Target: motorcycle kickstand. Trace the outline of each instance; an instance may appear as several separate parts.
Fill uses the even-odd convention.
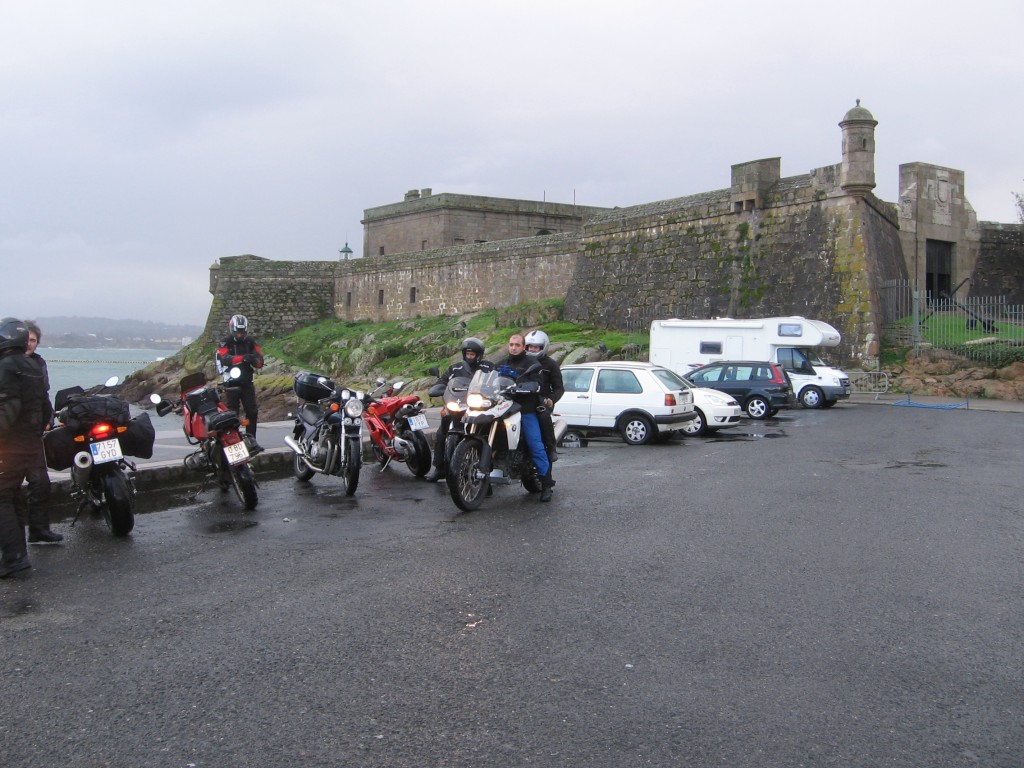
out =
[[[386,462],[381,466],[380,472],[384,472],[390,464],[394,457],[389,455],[387,458]]]

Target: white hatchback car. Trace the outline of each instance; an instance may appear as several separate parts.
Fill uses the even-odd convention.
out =
[[[706,435],[721,429],[736,426],[740,423],[740,418],[743,410],[735,398],[730,394],[714,389],[702,387],[693,387],[693,392],[696,417],[684,426],[684,432],[688,435]]]
[[[695,418],[694,399],[696,388],[668,369],[645,362],[606,361],[594,363],[565,365],[560,368],[566,392],[554,408],[555,416],[564,419],[570,430],[582,433],[618,432],[629,445],[641,445],[656,439],[667,439],[684,430]]]

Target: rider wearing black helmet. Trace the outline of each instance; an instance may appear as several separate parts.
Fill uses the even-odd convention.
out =
[[[531,364],[535,363],[540,366],[540,370],[528,376],[525,380],[534,380],[540,382],[540,393],[535,409],[541,438],[543,442],[546,455],[548,468],[546,475],[541,474],[542,489],[540,501],[551,501],[554,482],[551,475],[551,464],[557,460],[556,443],[552,418],[552,410],[555,404],[564,394],[564,386],[559,364],[547,355],[550,345],[549,337],[543,330],[533,330],[524,337],[525,353]],[[524,406],[524,412],[530,410]]]
[[[24,531],[18,519],[14,496],[21,493],[21,483],[40,460],[43,449],[41,437],[51,413],[41,371],[37,364],[25,354],[28,344],[28,329],[22,321],[9,317],[0,320],[0,551],[0,579],[30,567]]]
[[[240,402],[244,410],[248,423],[245,429],[250,450],[255,454],[263,450],[256,442],[255,437],[257,425],[258,409],[253,380],[254,371],[263,367],[264,361],[260,347],[252,337],[248,335],[249,321],[244,315],[234,314],[228,322],[229,335],[222,340],[216,354],[218,370],[227,371],[236,366],[241,372],[241,376],[231,381],[231,387],[225,392],[225,402],[229,409],[238,412]]]
[[[483,359],[485,350],[483,342],[474,337],[468,337],[462,343],[461,348],[462,360],[448,368],[429,389],[430,397],[439,397],[443,395],[448,383],[452,378],[463,377],[471,379],[477,370],[489,371],[494,367],[492,363]],[[423,478],[428,482],[436,482],[446,477],[447,468],[444,448],[452,417],[444,414],[436,433],[431,472]]]

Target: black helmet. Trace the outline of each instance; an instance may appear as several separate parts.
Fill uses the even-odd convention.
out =
[[[27,349],[29,333],[27,327],[23,321],[10,317],[0,319],[0,353],[9,349],[20,349],[23,351]]]
[[[234,334],[239,331],[246,332],[248,328],[248,320],[244,315],[238,314],[234,314],[230,319],[228,324],[230,333]]]
[[[484,344],[477,337],[469,337],[464,340],[461,346],[463,360],[474,367],[478,366],[483,357],[485,350]],[[475,353],[475,358],[471,361],[466,359],[466,353],[468,349]]]

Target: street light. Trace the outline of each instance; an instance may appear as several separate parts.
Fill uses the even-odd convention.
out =
[[[344,246],[339,252],[343,260],[347,261],[350,257],[353,252],[346,241]]]

